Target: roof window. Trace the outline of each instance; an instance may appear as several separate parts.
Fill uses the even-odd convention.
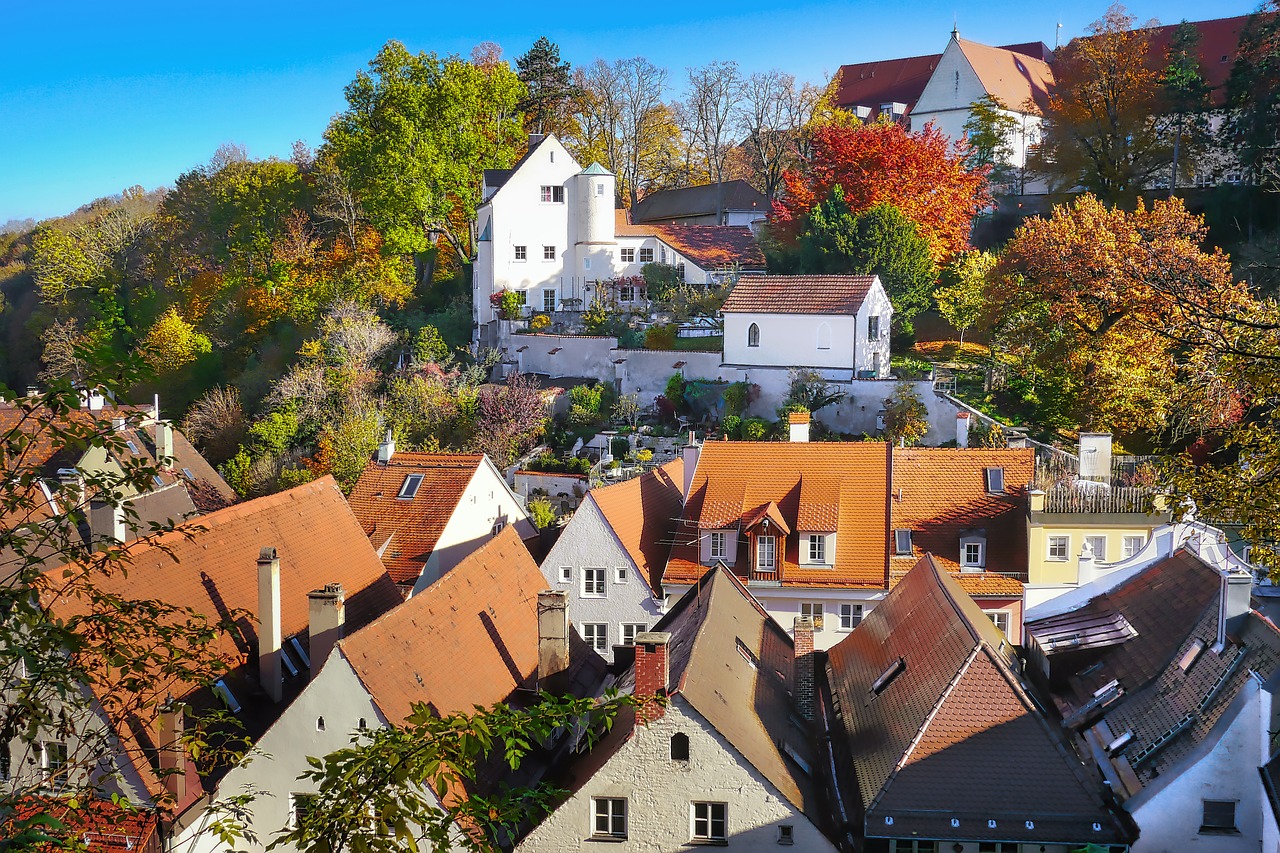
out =
[[[289,640],[289,644],[300,662],[309,669],[310,665],[309,657],[303,649],[297,635]]]
[[[909,529],[894,529],[894,545],[895,553],[901,555],[905,554],[908,555],[912,553],[912,531]]]
[[[987,493],[1000,493],[1005,490],[1004,479],[1004,469],[997,467],[985,469],[986,489]]]
[[[870,689],[873,694],[877,696],[881,694],[905,669],[905,660],[901,657],[899,657],[891,662],[885,670],[872,684]]]
[[[1178,666],[1181,672],[1186,673],[1194,664],[1198,660],[1206,645],[1204,641],[1200,639],[1196,639],[1186,650],[1178,660]]]
[[[421,485],[424,478],[422,474],[410,474],[407,475],[397,496],[398,499],[407,500],[412,500],[416,495]]]
[[[241,706],[234,696],[224,680],[220,679],[213,686],[213,692],[225,705],[233,714],[238,714],[241,710]]]

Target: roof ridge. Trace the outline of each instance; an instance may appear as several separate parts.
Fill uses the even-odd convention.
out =
[[[162,532],[159,538],[148,543],[141,551],[145,552],[166,541],[174,535],[186,536],[182,531],[189,525],[197,525],[202,529],[189,531],[196,534],[205,533],[216,527],[287,503],[305,492],[310,493],[323,494],[324,488],[328,487],[340,492],[333,475],[327,474],[320,478],[283,491],[240,502],[189,520],[175,526],[172,530]],[[347,502],[343,499],[344,507]]]

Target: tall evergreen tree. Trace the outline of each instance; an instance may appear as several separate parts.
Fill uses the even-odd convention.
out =
[[[1228,85],[1228,101],[1231,108],[1223,128],[1229,144],[1236,152],[1254,184],[1275,186],[1280,183],[1280,0],[1268,0],[1246,25]]]
[[[558,46],[543,35],[536,41],[530,50],[516,60],[517,76],[527,87],[527,95],[517,107],[525,114],[526,129],[533,133],[560,133],[566,106],[574,92],[570,64],[561,60]]]
[[[1208,139],[1209,87],[1200,70],[1200,31],[1192,24],[1184,20],[1178,26],[1173,35],[1167,55],[1167,63],[1162,81],[1166,101],[1174,124],[1172,158],[1170,174],[1170,196],[1177,190],[1180,160],[1202,148]]]

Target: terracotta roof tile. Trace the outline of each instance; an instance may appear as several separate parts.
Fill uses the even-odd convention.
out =
[[[483,454],[395,453],[387,464],[370,462],[353,488],[348,500],[369,539],[380,552],[383,563],[398,584],[411,584],[417,580],[470,481],[484,461]],[[397,497],[410,474],[422,476],[421,483],[411,500]]]
[[[676,460],[632,480],[589,491],[586,499],[594,502],[653,591],[659,589],[676,527],[682,511],[683,460]]]
[[[778,276],[760,276],[748,275],[740,278],[723,306],[723,312],[746,312],[853,315],[857,313],[875,281],[875,276],[834,275]]]
[[[737,527],[743,517],[772,501],[789,527],[802,534],[808,531],[798,524],[802,511],[807,522],[829,526],[830,506],[837,506],[835,563],[831,568],[801,566],[798,557],[798,536],[791,534],[777,556],[784,586],[814,586],[884,588],[887,583],[887,484],[889,445],[875,442],[819,443],[748,442],[708,442],[702,446],[690,492],[663,579],[665,583],[692,584],[708,570],[701,562],[697,541],[698,530]],[[745,545],[740,543],[735,571],[742,575],[749,571]],[[805,505],[805,481],[816,479],[814,503]]]
[[[656,236],[676,251],[704,270],[712,270],[736,267],[752,270],[764,270],[765,258],[752,230],[746,226],[664,225],[656,226]]]
[[[1039,114],[1047,104],[1048,96],[1053,84],[1053,75],[1050,66],[1043,60],[1003,48],[992,47],[963,39],[958,39],[960,48],[987,92],[998,98],[1011,110]]]
[[[538,661],[537,595],[547,583],[513,527],[508,526],[432,585],[364,629],[341,640],[338,646],[388,721],[403,721],[415,702],[428,703],[443,715],[507,700],[520,687],[533,687]],[[604,661],[584,646],[571,648],[571,659],[577,667],[572,682],[579,685],[577,695],[589,694],[603,675]],[[578,633],[570,630],[571,643]]]

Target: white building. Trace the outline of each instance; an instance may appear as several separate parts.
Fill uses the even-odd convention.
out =
[[[643,303],[642,284],[616,282],[639,277],[645,264],[657,263],[683,267],[685,282],[706,283],[738,268],[763,269],[763,258],[748,227],[628,225],[624,212],[615,212],[616,177],[596,163],[584,169],[554,136],[532,136],[527,154],[510,170],[485,170],[475,227],[477,255],[474,268],[473,307],[477,341],[482,345],[498,344],[497,315],[490,298],[504,290],[521,294],[526,313],[579,310],[604,297],[624,303]]]
[[[723,306],[724,326],[724,363],[737,366],[808,367],[842,371],[844,378],[885,379],[890,375],[889,340],[893,308],[878,276],[824,275],[797,276],[742,276]]]
[[[678,459],[651,472],[625,482],[589,491],[543,562],[542,571],[549,587],[566,592],[569,618],[587,643],[610,662],[614,659],[614,647],[634,645],[636,636],[649,630],[662,614],[661,579],[682,507],[683,461]]]

